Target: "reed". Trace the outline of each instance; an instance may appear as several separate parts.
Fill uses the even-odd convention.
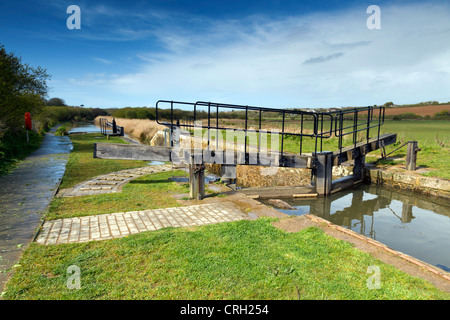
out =
[[[159,125],[156,121],[147,119],[133,119],[115,118],[116,124],[119,126],[125,127],[124,128],[125,133],[138,140],[142,143],[149,144],[151,140],[157,132],[166,128],[165,126]],[[108,116],[100,116],[96,117],[94,121],[95,125],[99,126],[99,118],[105,118],[109,120],[107,121],[112,121],[114,117]]]

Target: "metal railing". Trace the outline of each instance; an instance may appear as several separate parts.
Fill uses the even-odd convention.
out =
[[[101,134],[106,135],[110,134],[109,135],[113,134],[115,135],[124,136],[124,127],[118,126],[116,124],[114,118],[112,122],[107,120],[106,118],[100,118],[99,120],[99,124],[101,132]]]
[[[336,111],[331,114],[335,120],[335,127],[334,134],[338,139],[338,148],[341,154],[342,153],[344,137],[348,135],[352,135],[352,143],[355,149],[357,144],[357,143],[366,140],[366,143],[369,143],[369,139],[371,138],[370,129],[375,128],[377,129],[377,140],[379,140],[381,127],[384,123],[385,111],[385,106],[369,106],[367,107],[356,108]],[[358,137],[358,133],[365,132],[365,137],[362,136]],[[350,121],[350,125],[346,125],[345,121]],[[374,116],[377,110],[377,115],[375,118]],[[367,115],[363,114],[367,112]]]
[[[379,141],[381,126],[384,122],[384,107],[364,107],[327,112],[281,109],[251,106],[199,101],[194,103],[164,100],[159,100],[156,104],[156,120],[158,124],[169,126],[172,130],[176,127],[183,127],[189,130],[200,128],[209,130],[207,142],[209,148],[211,141],[210,130],[216,130],[216,142],[220,130],[232,130],[244,132],[244,149],[247,153],[248,146],[247,137],[249,133],[253,132],[257,133],[261,143],[261,133],[278,134],[281,139],[280,148],[281,158],[285,152],[285,141],[290,137],[295,137],[298,141],[298,154],[304,154],[304,138],[315,139],[312,154],[323,152],[323,141],[333,137],[337,138],[337,148],[341,153],[344,146],[344,137],[348,135],[352,136],[352,145],[356,148],[357,143],[364,140],[369,141],[371,133],[370,129],[377,128],[376,136]],[[279,130],[268,130],[262,127],[271,119],[276,119]],[[185,119],[177,119],[174,110],[184,110]],[[237,111],[234,125],[224,124],[233,120],[227,112],[233,112]],[[288,122],[295,125],[296,130],[287,127]],[[170,109],[170,113],[166,112],[162,117],[162,109]],[[360,136],[362,131],[366,136]],[[188,118],[190,121],[183,120]],[[273,115],[268,117],[265,115]]]

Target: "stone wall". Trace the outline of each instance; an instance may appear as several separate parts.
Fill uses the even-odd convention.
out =
[[[237,165],[236,171],[237,177],[237,185],[243,187],[264,187],[287,186],[306,186],[311,185],[311,169],[288,168],[284,167],[277,168],[277,167],[256,166],[250,165]],[[340,178],[352,174],[353,166],[340,166],[336,167],[333,167],[333,179]],[[206,169],[211,173],[221,177],[221,165],[217,164],[206,164]]]
[[[365,175],[367,180],[373,183],[380,184],[384,184],[413,191],[417,191],[422,193],[450,199],[450,180],[431,177],[427,177],[411,172],[397,172],[374,168],[367,168],[366,166]]]
[[[311,184],[311,169],[286,168],[268,167],[263,166],[243,165],[237,165],[236,169],[237,179],[237,185],[243,187],[264,187],[287,186],[303,186]],[[206,169],[210,172],[220,177],[221,175],[221,165],[215,164],[206,164]]]
[[[287,186],[305,186],[311,184],[311,169],[286,168],[255,166],[248,166],[238,165],[236,169],[237,177],[237,185],[244,187],[264,187]]]

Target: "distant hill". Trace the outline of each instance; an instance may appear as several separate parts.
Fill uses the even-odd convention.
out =
[[[437,113],[446,110],[450,110],[450,104],[446,104],[444,105],[434,105],[412,106],[399,106],[387,107],[385,110],[385,115],[390,116],[392,116],[407,113],[413,113],[422,116],[427,116],[425,115],[433,116]]]

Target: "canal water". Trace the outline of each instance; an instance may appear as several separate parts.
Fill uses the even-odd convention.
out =
[[[295,210],[278,210],[289,215],[313,214],[345,228],[350,229],[384,244],[391,248],[409,255],[450,272],[450,203],[445,199],[428,196],[409,191],[394,189],[386,186],[368,185],[361,185],[353,189],[322,198],[303,200],[292,199],[286,200]]]
[[[100,133],[101,131],[99,127],[97,126],[91,121],[92,122],[76,122],[72,123],[72,125],[69,131],[69,134],[86,133]],[[140,142],[131,137],[127,134],[125,133],[122,139],[132,144],[140,144]],[[112,133],[112,130],[105,130],[109,133]],[[157,165],[157,163],[151,163],[149,164]]]
[[[100,132],[100,128],[96,126],[95,126],[93,122],[77,122],[73,123],[71,128],[69,131],[69,133],[83,133],[83,132],[87,133],[91,133]]]

